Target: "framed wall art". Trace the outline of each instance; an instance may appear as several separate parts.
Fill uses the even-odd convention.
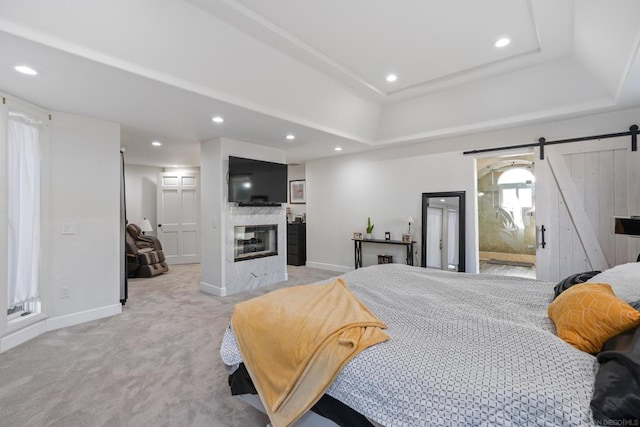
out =
[[[289,196],[290,194],[290,204],[306,204],[306,180],[293,180],[289,182],[290,188]]]

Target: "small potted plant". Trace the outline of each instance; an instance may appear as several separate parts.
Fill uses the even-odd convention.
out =
[[[370,217],[368,217],[368,220],[366,230],[366,238],[369,239],[373,239],[373,235],[372,234],[374,227],[373,223],[372,225],[371,222]]]

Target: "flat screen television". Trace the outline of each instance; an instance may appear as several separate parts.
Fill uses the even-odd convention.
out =
[[[251,205],[260,206],[279,205],[287,202],[287,165],[278,163],[257,160],[230,156],[229,161],[228,194],[228,201],[238,203],[242,205]]]

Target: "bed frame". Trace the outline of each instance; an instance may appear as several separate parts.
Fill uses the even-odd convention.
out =
[[[332,421],[317,414],[311,411],[307,411],[298,421],[294,423],[293,427],[340,427]],[[266,410],[263,405],[258,395],[246,394],[236,396],[241,400],[266,414]],[[266,426],[271,427],[271,423]]]
[[[293,427],[339,427],[336,423],[311,411],[309,411],[293,424]],[[237,398],[266,414],[266,410],[263,405],[258,395],[248,394],[236,395]],[[369,420],[375,427],[383,427],[383,426],[373,421]],[[266,426],[271,427],[271,423]]]

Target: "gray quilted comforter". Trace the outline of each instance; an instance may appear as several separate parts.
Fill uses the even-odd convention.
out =
[[[521,278],[453,273],[395,264],[387,264],[355,270],[343,276],[350,289],[380,318],[389,326],[390,341],[372,347],[362,352],[347,364],[327,393],[384,426],[478,425],[559,426],[592,425],[589,403],[598,366],[595,357],[577,350],[557,337],[553,323],[545,314],[553,295],[553,283],[541,282]],[[240,363],[241,358],[230,328],[224,338],[221,350],[223,361],[230,366]]]

